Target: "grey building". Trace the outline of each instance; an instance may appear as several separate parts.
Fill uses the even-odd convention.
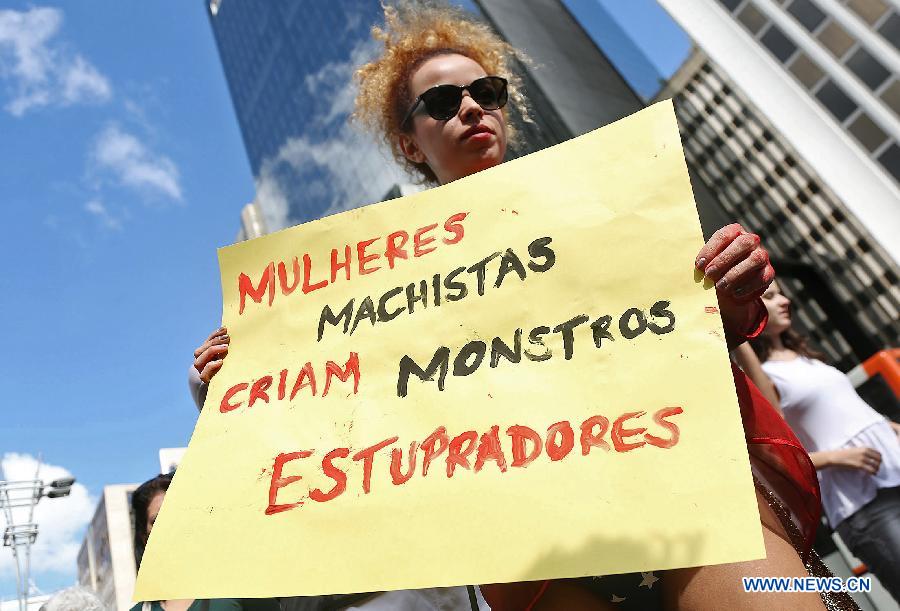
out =
[[[723,210],[763,236],[786,292],[800,304],[797,321],[838,366],[846,370],[880,349],[900,344],[900,291],[898,261],[900,254],[900,189],[893,160],[900,128],[900,107],[896,94],[900,89],[900,36],[892,35],[900,17],[897,8],[877,0],[659,0],[693,38],[698,48],[673,78],[661,97],[674,97],[688,160],[718,197]]]
[[[135,555],[133,543],[133,521],[131,511],[131,494],[137,488],[136,484],[105,486],[93,518],[89,524],[77,558],[78,584],[95,592],[108,610],[127,611],[133,606],[132,599],[136,574]]]

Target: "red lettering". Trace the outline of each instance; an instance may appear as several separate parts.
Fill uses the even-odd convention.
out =
[[[450,245],[457,243],[463,239],[464,235],[464,228],[461,222],[467,217],[467,213],[458,213],[449,217],[445,222],[443,226],[448,233],[453,234],[453,238],[443,238],[443,243]]]
[[[280,373],[278,389],[278,400],[283,400],[285,397],[286,387],[286,383],[288,371],[287,369],[283,369]]]
[[[436,241],[434,237],[429,237],[423,240],[423,236],[437,227],[437,224],[431,224],[424,227],[417,229],[413,236],[414,246],[414,256],[418,257],[436,250],[436,247],[426,248],[421,248]]]
[[[404,247],[410,237],[406,231],[397,231],[388,235],[386,240],[387,244],[385,255],[390,269],[394,268],[395,259],[407,259],[408,255]],[[401,239],[398,247],[397,243],[397,239]]]
[[[582,455],[586,456],[589,454],[591,447],[599,447],[606,451],[610,450],[609,444],[603,439],[609,427],[609,420],[600,414],[586,419],[581,425],[581,432],[580,439]],[[600,425],[600,432],[596,434],[593,433],[593,427]]]
[[[222,399],[220,406],[220,413],[226,413],[238,408],[243,403],[239,402],[234,405],[230,403],[231,398],[237,393],[247,389],[249,385],[246,383],[240,383],[231,387],[225,394]]]
[[[384,448],[396,442],[399,438],[395,436],[379,443],[359,451],[353,457],[353,461],[363,460],[363,489],[366,494],[370,493],[371,482],[370,482],[375,453]]]
[[[346,382],[352,372],[354,379],[353,393],[357,394],[360,377],[359,360],[357,352],[351,352],[344,369],[334,362],[329,360],[326,364],[326,379],[322,397],[327,396],[330,386],[332,376],[337,376],[341,382]]]
[[[318,489],[311,490],[309,494],[310,499],[317,502],[326,502],[335,498],[345,491],[347,482],[347,477],[345,472],[333,464],[334,458],[346,458],[350,452],[348,448],[338,448],[329,452],[322,460],[322,469],[324,474],[328,477],[334,480],[335,483],[331,490],[325,493]]]
[[[567,456],[574,446],[574,431],[568,421],[562,421],[551,425],[548,429],[545,444],[547,453],[551,461],[558,461]],[[561,436],[561,442],[556,441],[557,436]]]
[[[269,398],[266,392],[272,384],[273,380],[272,376],[267,375],[255,381],[250,391],[247,407],[249,408],[253,406],[257,399],[262,399],[265,403],[269,403]]]
[[[680,431],[678,426],[665,420],[665,418],[683,413],[682,407],[671,407],[664,408],[654,413],[653,420],[656,424],[666,429],[670,432],[670,436],[667,440],[648,433],[644,437],[647,443],[662,448],[667,449],[672,447],[678,443],[680,435]]]
[[[303,388],[307,386],[311,388],[312,397],[316,395],[316,384],[315,375],[312,367],[311,362],[307,362],[299,372],[289,398],[292,401],[297,393]]]
[[[423,453],[422,473],[423,477],[427,475],[428,467],[434,459],[436,457],[446,450],[449,444],[449,440],[445,427],[440,426],[422,442],[421,446]],[[434,449],[437,444],[438,448]]]
[[[623,427],[624,422],[629,419],[642,417],[646,412],[641,411],[637,412],[631,412],[623,414],[614,421],[611,434],[614,449],[618,452],[626,452],[640,447],[645,445],[645,441],[634,443],[624,443],[624,438],[644,433],[647,429],[643,427],[632,429],[627,429]]]
[[[296,256],[293,259],[293,283],[288,286],[287,277],[287,271],[284,262],[279,262],[277,267],[279,282],[283,294],[288,295],[294,291],[299,284],[301,276],[299,262]]]
[[[352,248],[347,244],[344,249],[344,261],[339,263],[337,259],[338,253],[337,249],[332,249],[331,254],[331,282],[334,283],[337,277],[338,272],[341,268],[345,270],[345,278],[349,281],[351,277],[351,272],[350,267],[352,256]]]
[[[467,456],[475,449],[475,444],[478,438],[477,432],[471,430],[463,433],[453,438],[450,442],[448,452],[446,459],[447,477],[449,478],[453,476],[456,466],[460,466],[468,470],[470,467]],[[464,443],[467,444],[465,449],[461,449]]]
[[[401,448],[396,448],[392,449],[391,458],[390,474],[394,485],[401,485],[410,479],[415,474],[416,452],[418,445],[415,441],[410,444],[408,459],[408,469],[405,475],[401,472],[402,452]]]
[[[475,472],[479,472],[483,467],[487,460],[491,460],[495,461],[500,471],[504,473],[507,469],[506,460],[501,447],[499,437],[499,426],[493,425],[490,430],[482,435],[478,448],[474,469]]]
[[[540,455],[543,444],[541,436],[534,430],[529,427],[520,425],[512,425],[507,430],[507,435],[511,436],[512,446],[512,452],[513,460],[511,464],[512,467],[525,467],[532,462]],[[526,440],[530,440],[533,443],[531,452],[526,454],[525,445]]]
[[[357,244],[357,248],[359,271],[361,275],[369,274],[381,268],[379,266],[368,268],[364,267],[367,263],[379,259],[380,255],[376,253],[367,256],[365,253],[366,248],[375,242],[378,238],[371,239],[362,241]]]
[[[261,278],[257,287],[254,287],[249,277],[243,273],[239,274],[238,285],[240,299],[239,308],[239,315],[243,313],[245,306],[245,298],[249,295],[252,300],[257,303],[261,303],[263,296],[268,292],[269,297],[268,302],[271,307],[274,299],[274,264],[270,263],[266,268]]]
[[[317,283],[310,284],[312,262],[310,257],[307,253],[303,255],[304,265],[304,279],[302,291],[305,295],[313,291],[327,286],[328,282],[327,280],[323,280]]]
[[[273,467],[273,471],[269,491],[269,503],[265,511],[266,516],[292,509],[303,504],[302,501],[285,504],[276,504],[278,490],[286,486],[301,480],[303,476],[293,476],[283,477],[282,474],[284,464],[291,461],[309,457],[313,452],[304,450],[297,452],[279,454],[275,459]]]

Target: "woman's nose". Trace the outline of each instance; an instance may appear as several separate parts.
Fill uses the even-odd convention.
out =
[[[460,118],[463,123],[467,123],[474,120],[480,120],[484,113],[484,111],[478,103],[465,91],[461,101],[459,114]]]

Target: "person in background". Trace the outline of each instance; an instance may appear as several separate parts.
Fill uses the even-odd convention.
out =
[[[134,544],[136,564],[138,569],[151,532],[173,477],[172,473],[157,476],[138,487],[132,495],[132,507],[134,518]],[[130,611],[281,611],[276,599],[249,599],[245,600],[231,599],[199,600],[187,599],[183,600],[151,601],[136,604]]]
[[[46,602],[40,607],[40,611],[108,611],[106,607],[93,592],[77,585],[60,591],[55,594]]]
[[[443,185],[504,162],[508,144],[516,139],[515,127],[508,121],[507,102],[521,117],[529,116],[520,78],[513,70],[522,55],[501,39],[488,27],[447,6],[399,1],[385,8],[385,26],[373,29],[373,36],[383,44],[382,54],[356,72],[360,88],[356,103],[355,119],[382,137],[399,163],[431,185]],[[687,609],[716,608],[769,609],[775,606],[797,610],[823,609],[821,597],[813,593],[746,594],[741,587],[741,576],[808,576],[801,558],[803,543],[795,544],[776,514],[772,500],[761,491],[756,491],[767,558],[758,561],[664,571],[659,574],[632,574],[627,594],[608,578],[486,585],[480,588],[494,611],[629,609],[682,608]],[[685,261],[686,270],[696,269],[715,284],[729,348],[762,331],[767,312],[758,298],[774,276],[766,251],[759,246],[760,239],[736,224],[718,230],[692,261]],[[803,530],[818,521],[818,499],[813,468],[793,434],[740,371],[735,370],[735,382],[742,413],[753,414],[754,427],[765,421],[778,429],[748,433],[748,443],[761,444],[785,438],[803,462],[785,480],[797,493],[804,511],[809,497],[814,500],[815,516],[804,512]],[[220,327],[195,352],[191,372],[191,391],[200,406],[205,395],[206,385],[220,368],[231,341],[226,329]],[[429,609],[433,607],[405,605],[396,609]],[[462,600],[459,607],[443,606],[439,609],[467,609]],[[770,443],[773,454],[786,446]],[[550,515],[547,528],[555,528]]]
[[[827,519],[855,555],[864,562],[896,600],[900,603],[900,425],[885,418],[859,397],[847,376],[825,362],[824,355],[811,348],[804,337],[792,329],[791,302],[781,291],[777,283],[773,283],[762,296],[770,321],[762,334],[751,342],[753,353],[741,357],[746,371],[759,364],[767,379],[751,374],[762,388],[769,387],[786,420],[806,448],[818,472],[822,501]]]

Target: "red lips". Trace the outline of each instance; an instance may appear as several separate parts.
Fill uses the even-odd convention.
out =
[[[461,139],[464,140],[469,137],[476,134],[481,133],[486,133],[495,134],[494,130],[493,130],[484,124],[479,124],[469,128],[461,135]]]

